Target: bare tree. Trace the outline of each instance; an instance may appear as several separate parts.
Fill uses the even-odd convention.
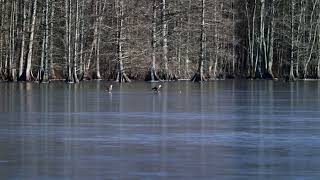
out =
[[[120,83],[123,82],[131,82],[131,81],[128,77],[125,72],[124,65],[124,56],[123,47],[125,38],[123,32],[123,23],[124,19],[123,4],[123,0],[117,0],[117,6],[118,4],[117,10],[118,26],[117,24],[118,29],[117,36],[117,60],[118,58],[117,67],[117,76],[116,81]]]
[[[195,71],[192,81],[204,81],[205,77],[213,79],[239,77],[272,79],[277,78],[320,78],[320,39],[320,5],[319,0],[308,1],[304,0],[277,1],[273,0],[215,0],[211,1],[199,0],[176,0],[172,1],[162,0],[155,0],[150,3],[146,0],[94,0],[90,1],[78,0],[40,1],[34,0],[16,1],[0,0],[0,80],[16,80],[16,69],[20,81],[29,81],[33,80],[48,81],[48,79],[65,78],[67,82],[77,82],[83,79],[115,79],[120,82],[127,82],[131,79],[143,79],[155,81],[162,79],[167,80],[173,80],[179,78],[190,78],[190,72]],[[39,70],[37,79],[32,76],[33,70]]]
[[[275,24],[274,20],[275,10],[275,4],[274,0],[272,0],[271,3],[271,10],[269,18],[270,18],[270,23],[268,27],[268,39],[267,37],[268,46],[266,50],[267,50],[268,55],[266,61],[267,64],[266,71],[264,75],[264,77],[270,79],[274,79],[273,70],[273,66],[274,50],[273,52],[274,44],[274,34]]]
[[[32,63],[33,46],[35,33],[35,28],[37,12],[37,0],[34,0],[33,3],[32,18],[30,32],[29,42],[28,51],[27,60],[25,66],[23,74],[22,72],[22,77],[19,78],[22,80],[27,81],[31,81],[32,73],[31,69]]]
[[[293,65],[294,59],[294,22],[295,4],[294,0],[291,0],[291,48],[290,55],[291,53],[290,60],[290,69],[289,80],[291,81],[295,80],[294,74],[293,71],[294,63]]]
[[[205,81],[206,79],[204,75],[204,69],[205,51],[206,42],[205,33],[205,0],[202,0],[201,13],[202,11],[201,20],[201,29],[200,46],[200,55],[198,63],[198,69],[194,76],[192,77],[191,81],[196,82]]]
[[[75,32],[74,49],[74,53],[72,75],[73,73],[73,81],[76,83],[80,82],[79,81],[77,74],[77,69],[78,67],[77,62],[78,64],[79,48],[79,33],[80,29],[79,20],[79,0],[76,0],[76,4],[75,23]]]
[[[162,31],[163,45],[163,54],[164,72],[164,78],[165,80],[169,80],[169,75],[168,58],[168,42],[167,37],[168,31],[167,26],[166,5],[166,0],[162,0],[162,19],[163,27]]]
[[[55,79],[56,77],[54,67],[53,53],[54,49],[54,43],[53,45],[54,37],[54,18],[55,6],[53,1],[51,1],[51,5],[50,22],[50,38],[49,45],[50,43],[49,52],[49,79]]]
[[[25,1],[22,1],[23,11],[23,17],[22,21],[23,21],[22,25],[22,29],[21,46],[20,56],[19,67],[19,72],[18,76],[21,77],[23,73],[24,62],[25,54],[25,42],[26,26],[27,17],[26,10],[26,6]]]
[[[159,76],[157,74],[156,61],[156,57],[157,39],[157,0],[153,0],[153,9],[152,26],[152,39],[151,43],[152,49],[152,55],[151,59],[152,59],[150,71],[147,75],[145,79],[145,80],[153,82],[156,81],[160,80]]]

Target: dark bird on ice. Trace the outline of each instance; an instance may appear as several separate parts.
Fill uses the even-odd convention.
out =
[[[159,85],[154,87],[151,89],[155,92],[160,92],[161,85]]]
[[[112,93],[112,85],[111,85],[107,88],[109,89],[106,89],[107,92]]]

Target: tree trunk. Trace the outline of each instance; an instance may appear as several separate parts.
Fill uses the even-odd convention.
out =
[[[22,1],[23,11],[22,28],[21,46],[20,56],[19,67],[19,72],[18,77],[20,78],[22,76],[23,72],[24,63],[24,59],[25,41],[26,25],[26,5],[24,1]]]
[[[177,48],[176,46],[177,50],[177,54],[178,68],[178,76],[180,79],[181,75],[181,46],[180,44],[182,43],[182,39],[181,34],[180,32],[178,36],[179,36],[178,44],[177,42]]]
[[[157,31],[156,22],[157,15],[156,8],[157,4],[156,2],[158,1],[154,0],[153,1],[153,19],[152,26],[153,24],[152,35],[152,59],[151,76],[151,81],[154,81],[158,79],[157,77],[156,68],[156,40],[157,42],[156,29]]]
[[[70,23],[72,15],[70,4],[71,3],[70,0],[65,0],[65,44],[66,54],[65,56],[67,68],[66,81],[67,83],[71,83],[72,81],[71,61],[71,21]]]
[[[189,0],[188,3],[188,10],[187,14],[188,12],[187,19],[188,17],[187,22],[187,36],[186,49],[185,66],[185,78],[190,78],[189,65],[190,60],[189,59],[190,49],[189,51],[190,45],[190,38],[191,34],[190,36],[191,26],[190,28],[191,24],[191,2],[193,1]]]
[[[11,3],[10,12],[10,16],[9,37],[9,42],[8,46],[9,52],[9,58],[7,59],[6,76],[6,80],[11,81],[12,81],[12,76],[11,78],[12,70],[12,62],[14,58],[14,29],[15,31],[14,23],[15,19],[14,15],[15,9],[15,1],[12,1]]]
[[[75,33],[74,50],[73,67],[72,71],[73,77],[73,81],[74,83],[78,83],[79,81],[77,74],[77,68],[78,68],[77,64],[78,60],[79,38],[79,28],[80,30],[79,21],[79,0],[76,0],[76,10],[75,17],[76,15],[75,26]]]
[[[191,81],[195,82],[199,82],[207,80],[206,79],[204,76],[204,71],[203,73],[204,68],[205,52],[206,43],[205,34],[205,0],[202,0],[202,6],[201,27],[201,32],[200,49],[200,55],[198,63],[198,69],[197,71],[191,80]]]
[[[69,16],[68,12],[69,10],[68,5],[69,5],[68,1],[70,0],[66,0],[64,1],[65,5],[65,28],[64,45],[65,56],[66,74],[66,82],[68,82],[70,78],[69,75],[69,64],[70,66],[69,62],[68,55],[68,50],[67,50],[69,45],[68,30],[69,23],[68,22],[68,14]]]
[[[311,60],[312,60],[312,56],[314,52],[315,44],[316,46],[317,33],[320,20],[319,16],[315,24],[313,21],[313,17],[316,12],[316,8],[319,0],[318,0],[311,2],[313,3],[313,7],[311,12],[309,24],[310,24],[309,35],[307,36],[309,36],[306,42],[307,44],[308,42],[308,52],[309,50],[308,58],[305,58],[304,65],[303,76],[306,80],[308,74],[307,69],[308,71],[308,66]],[[312,40],[312,44],[311,42]]]
[[[185,78],[190,78],[189,65],[190,60],[189,56],[190,52],[190,31],[191,27],[190,29],[191,23],[191,2],[193,1],[189,0],[188,3],[187,21],[187,36],[186,49],[185,66],[184,74]]]
[[[101,4],[101,0],[98,1],[96,1],[95,10],[96,20],[95,33],[97,37],[96,38],[96,49],[95,47],[96,53],[96,73],[94,77],[94,78],[99,79],[101,79],[100,68],[100,36],[101,38],[100,34],[101,18],[100,19],[101,14],[100,10],[99,12]]]
[[[15,1],[11,1],[10,15],[9,38],[9,56],[7,60],[6,76],[6,80],[11,81],[17,80],[16,79],[16,69],[14,59],[15,61],[16,48],[17,30],[18,9],[17,2],[14,0]]]
[[[291,0],[291,47],[290,54],[291,52],[290,61],[290,66],[289,81],[294,81],[295,79],[293,70],[294,66],[293,61],[294,63],[294,16],[295,14],[294,9],[295,11],[294,4],[294,0]]]
[[[256,8],[257,0],[255,0],[254,9],[252,19],[253,22],[252,23],[251,41],[251,50],[250,57],[251,55],[252,72],[251,77],[254,77],[256,73],[256,65],[257,63],[254,64],[254,55],[256,39],[255,40],[256,34],[255,29],[256,29],[255,25],[256,17]]]
[[[48,8],[49,3],[48,0],[46,0],[45,3],[45,7],[43,7],[43,14],[42,19],[44,27],[43,31],[42,46],[42,53],[41,57],[40,66],[38,72],[37,80],[40,82],[48,82],[49,79],[48,78],[47,66],[48,62]]]
[[[116,82],[122,83],[123,82],[131,82],[131,81],[126,74],[124,69],[124,65],[123,49],[124,40],[123,29],[123,23],[124,19],[123,15],[123,0],[117,0],[118,2],[117,14],[118,20],[118,33],[117,37],[118,47],[117,52],[118,58],[117,56],[118,61],[117,70],[117,75]]]
[[[299,78],[300,76],[299,72],[300,64],[300,60],[301,56],[300,58],[301,48],[302,50],[300,43],[300,42],[302,38],[301,34],[301,30],[303,25],[303,17],[305,13],[305,9],[304,2],[303,0],[300,3],[300,9],[299,22],[298,26],[296,42],[297,52],[296,69],[295,68],[296,72],[296,77]]]
[[[214,3],[214,23],[215,21],[214,28],[214,34],[213,38],[214,46],[214,59],[213,61],[211,57],[210,59],[209,66],[208,71],[209,69],[209,75],[210,79],[216,79],[217,77],[217,73],[218,55],[218,30],[217,13],[217,0],[215,0]]]
[[[53,56],[53,50],[54,32],[53,34],[54,30],[53,28],[54,26],[54,22],[53,24],[54,16],[54,11],[55,5],[54,7],[54,3],[52,0],[51,4],[51,8],[50,23],[50,39],[49,56],[50,63],[49,66],[49,78],[52,79],[56,79],[55,70],[54,72]]]
[[[216,4],[215,9],[215,23],[216,21],[215,28],[215,40],[214,45],[215,43],[215,60],[213,68],[213,79],[217,79],[220,74],[221,76],[221,71],[219,75],[218,72],[218,66],[219,60],[221,63],[221,68],[223,68],[223,60],[221,55],[220,54],[219,50],[222,49],[223,44],[224,43],[220,42],[220,38],[223,39],[223,37],[219,35],[218,25],[221,18],[219,19],[217,18],[218,14],[218,7]],[[223,8],[223,4],[221,4],[220,7],[220,12],[222,12]]]
[[[261,4],[260,19],[260,34],[259,51],[259,55],[257,67],[256,71],[255,78],[261,79],[262,78],[262,74],[264,70],[264,67],[262,63],[266,60],[265,57],[265,53],[266,53],[264,48],[265,38],[265,4],[265,0],[260,0]]]
[[[83,80],[84,72],[84,64],[83,57],[84,49],[83,51],[84,47],[84,2],[86,1],[82,0],[80,11],[80,18],[81,20],[80,21],[81,25],[80,40],[81,38],[80,43],[80,55],[79,62],[80,60],[79,65],[79,73],[81,76],[80,80]]]
[[[2,70],[3,56],[4,52],[3,54],[3,46],[4,36],[4,32],[2,31],[0,31],[0,81],[3,77],[2,76]],[[4,14],[5,10],[4,9],[4,2],[0,1],[0,6],[1,12],[2,12],[4,13],[0,13],[0,29],[2,29],[4,25],[3,26]]]
[[[268,46],[268,50],[267,73],[265,74],[265,78],[270,79],[274,79],[273,71],[272,70],[273,62],[274,50],[273,52],[274,44],[274,27],[275,29],[274,20],[274,13],[275,9],[274,0],[272,0],[271,5],[271,13],[270,26],[268,31],[269,41]]]
[[[163,45],[163,55],[164,71],[164,75],[163,79],[166,80],[170,80],[169,74],[168,61],[168,52],[167,35],[168,31],[167,26],[166,7],[166,0],[162,0],[162,19],[163,27],[162,31]]]
[[[182,40],[182,34],[181,30],[183,29],[183,18],[179,13],[175,18],[175,23],[177,28],[178,28],[177,32],[176,47],[176,63],[178,63],[178,65],[177,69],[174,73],[174,75],[177,71],[177,77],[180,78],[181,78],[181,48],[182,48],[181,44],[183,43]],[[174,7],[173,11],[176,12],[178,12],[179,11],[178,6],[179,8],[179,4],[178,1],[174,1]]]
[[[252,18],[249,13],[248,2],[246,2],[246,14],[248,26],[247,29],[248,27],[248,51],[249,67],[249,77],[252,78],[255,76],[256,72],[256,62],[254,57],[255,51],[255,35],[256,35],[255,31],[256,11],[256,7],[257,1],[255,0],[253,7],[253,9]],[[250,25],[250,22],[252,22],[252,25]]]
[[[317,78],[320,79],[320,47],[318,47],[318,52],[317,67]],[[320,28],[319,25],[317,31],[318,29],[318,42],[320,45]]]
[[[317,67],[317,78],[320,79],[320,47],[318,50],[318,54]],[[318,43],[320,43],[320,33],[318,33],[318,40],[319,38]]]
[[[49,0],[46,0],[45,3],[45,42],[44,46],[45,48],[44,55],[45,53],[44,65],[44,69],[43,82],[47,82],[49,81],[48,68],[48,49],[49,45],[48,47],[49,39],[49,19],[48,21],[49,15]]]
[[[45,54],[45,39],[46,41],[45,35],[46,37],[45,32],[45,30],[42,26],[42,43],[40,63],[40,66],[38,67],[36,81],[39,81],[37,82],[41,83],[43,79],[44,69],[43,70],[44,66],[44,60],[46,55]],[[42,16],[41,20],[41,24],[45,25],[44,19],[45,19],[44,15],[45,17],[45,8],[43,8]]]
[[[232,71],[230,75],[235,76],[235,69],[236,53],[236,30],[235,13],[235,0],[232,0],[232,29],[233,27],[232,32]]]
[[[152,49],[152,60],[151,67],[150,71],[145,79],[147,81],[152,81],[150,82],[158,81],[159,79],[158,74],[157,76],[156,65],[156,54],[157,38],[157,34],[156,36],[157,30],[157,26],[156,22],[157,18],[157,0],[153,0],[153,11],[152,28],[152,43],[151,41]]]
[[[33,44],[35,33],[35,27],[37,11],[37,0],[34,0],[33,3],[32,19],[30,31],[29,46],[28,50],[27,61],[25,65],[24,73],[23,73],[21,78],[20,79],[24,81],[31,81],[31,70],[32,60],[33,48]]]
[[[89,75],[90,65],[91,67],[91,62],[93,54],[94,49],[95,51],[96,43],[96,31],[94,31],[92,45],[91,43],[91,48],[90,50],[88,59],[86,63],[84,61],[84,79],[88,80],[90,79]],[[95,27],[96,25],[96,21],[93,26]]]

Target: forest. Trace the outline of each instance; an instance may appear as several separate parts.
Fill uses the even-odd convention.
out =
[[[148,81],[189,79],[193,81],[200,81],[231,78],[264,79],[282,79],[291,80],[311,78],[320,78],[320,0],[41,0],[0,0],[0,79],[4,81],[25,81],[48,82],[52,80],[64,80],[69,83],[76,83],[83,80],[98,79],[105,79],[120,82],[129,82],[133,80],[144,80]]]

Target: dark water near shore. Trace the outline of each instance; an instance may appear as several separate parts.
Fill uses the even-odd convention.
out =
[[[150,91],[152,84],[142,82],[120,85],[114,84],[113,94],[108,94],[104,90],[109,82],[94,81],[73,85],[68,85],[58,82],[49,84],[9,83],[0,83],[0,179],[320,179],[320,81],[300,81],[292,83],[265,81],[217,81],[201,84],[185,82],[174,82],[164,83],[162,91],[157,95]]]

